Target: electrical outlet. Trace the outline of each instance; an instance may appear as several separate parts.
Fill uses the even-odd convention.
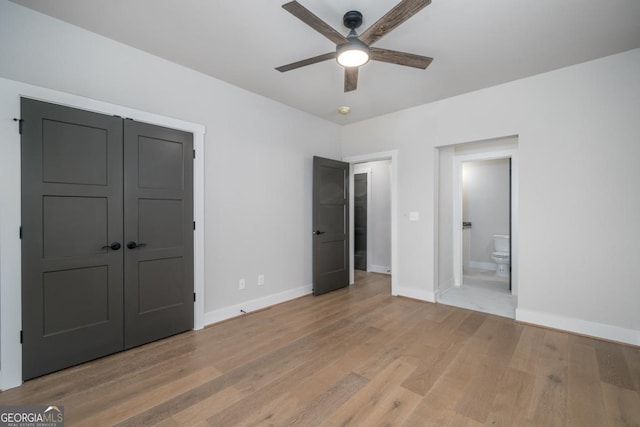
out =
[[[264,275],[260,274],[259,276],[258,274],[258,286],[263,286],[264,284]]]
[[[241,279],[239,280],[239,284],[238,286],[240,290],[245,289],[245,279]]]

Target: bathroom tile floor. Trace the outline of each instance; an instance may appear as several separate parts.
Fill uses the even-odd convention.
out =
[[[493,271],[477,269],[465,269],[463,276],[463,286],[451,288],[444,292],[438,300],[438,303],[459,307],[510,318],[515,318],[515,309],[517,302],[517,297],[511,295],[507,278],[503,278],[497,277]]]

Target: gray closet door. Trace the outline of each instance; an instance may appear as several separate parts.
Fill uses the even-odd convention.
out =
[[[125,119],[124,160],[125,190],[125,243],[123,248],[125,255],[125,348],[129,348],[193,328],[193,152],[193,134],[132,121]]]
[[[349,217],[348,190],[349,163],[318,157],[314,157],[313,162],[313,292],[315,296],[338,289],[349,285]]]
[[[367,173],[354,174],[354,268],[363,271],[367,271],[367,232],[368,222],[367,201],[368,197],[367,190],[368,185],[367,178]]]
[[[191,134],[113,117],[22,98],[22,268],[23,380],[32,378],[193,328],[193,155]]]
[[[27,99],[22,99],[21,107],[23,123],[21,169],[22,173],[22,284],[23,338],[23,378],[28,379],[121,350],[123,346],[123,299],[122,276],[123,272],[122,241],[123,184],[122,167],[122,119]]]

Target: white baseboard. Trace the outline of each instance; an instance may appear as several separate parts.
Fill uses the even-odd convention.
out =
[[[371,265],[370,266],[369,270],[370,272],[386,274],[390,275],[391,273],[391,268],[387,266]]]
[[[424,301],[429,302],[434,302],[436,301],[434,292],[417,289],[413,288],[399,287],[395,287],[394,290],[397,296],[402,296],[410,298]]]
[[[471,260],[470,262],[469,260],[469,267],[472,268],[486,270],[490,271],[494,271],[497,269],[497,265],[495,263],[487,262],[475,261]]]
[[[208,325],[242,315],[242,310],[248,313],[304,296],[312,293],[312,285],[308,285],[256,299],[248,301],[242,303],[208,312],[204,313],[204,324]]]
[[[454,278],[450,278],[450,279],[444,281],[439,284],[438,289],[435,290],[434,295],[436,301],[439,300],[440,296],[445,292],[455,286],[455,282]]]
[[[580,334],[633,345],[640,346],[640,331],[626,328],[567,317],[524,309],[516,308],[516,320],[523,322],[576,333]]]

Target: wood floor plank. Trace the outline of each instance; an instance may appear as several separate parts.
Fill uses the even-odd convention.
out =
[[[619,387],[637,391],[636,385],[629,369],[627,365],[627,361],[623,352],[623,347],[613,343],[602,341],[598,341],[595,346],[599,372],[601,380],[606,383]]]
[[[355,285],[317,297],[307,296],[194,331],[175,336],[26,382],[22,387],[0,392],[0,405],[35,404],[64,404],[67,426],[229,426],[246,425],[310,426],[358,425],[448,426],[593,425],[623,426],[640,424],[640,349],[517,323],[508,319],[448,306],[390,296],[390,276],[358,272]]]
[[[171,420],[169,423],[181,426],[194,426],[199,424],[208,425],[207,419],[228,407],[235,404],[247,396],[247,393],[239,390],[232,386],[223,389],[219,392],[213,394],[169,416],[164,418],[164,420]],[[162,424],[163,420],[157,420]]]
[[[481,356],[482,360],[479,369],[474,372],[473,376],[464,390],[457,400],[455,408],[457,413],[482,423],[486,422],[490,410],[498,391],[498,385],[502,378],[507,368],[507,366],[502,359],[485,356]]]
[[[505,426],[514,426],[527,425],[526,420],[527,411],[532,397],[534,385],[534,379],[532,375],[513,368],[507,367],[506,371],[498,384],[498,391],[494,400],[487,418],[486,425]]]
[[[623,346],[622,348],[629,371],[630,374],[635,385],[635,389],[640,393],[640,348],[628,346]]]
[[[388,393],[403,382],[406,377],[410,374],[416,367],[399,360],[395,360],[386,367],[373,379],[320,425],[325,427],[342,426],[355,426],[366,425],[364,422],[371,412]]]
[[[323,347],[322,351],[306,353],[300,359],[297,365],[279,377],[270,375],[271,379],[260,379],[259,383],[252,384],[247,390],[254,392],[206,420],[211,424],[218,425],[235,425],[242,422],[247,415],[269,404],[272,399],[292,389],[298,384],[313,375],[321,364],[329,365],[337,361],[344,354],[347,347],[343,334],[349,337],[349,343],[356,345],[380,332],[375,328],[350,322],[350,328],[343,331],[338,331],[324,342],[317,343]],[[294,366],[290,362],[288,366]]]
[[[392,388],[389,392],[384,394],[382,398],[373,406],[369,414],[360,425],[371,426],[400,426],[413,412],[415,408],[421,400],[422,396],[412,392],[402,387],[397,386]]]
[[[568,375],[568,415],[567,419],[569,425],[606,425],[607,421],[595,348],[587,342],[578,338],[570,337]]]
[[[480,424],[456,412],[455,405],[476,372],[480,369],[482,363],[478,354],[482,355],[481,349],[486,347],[484,340],[471,340],[468,336],[459,352],[447,354],[453,359],[439,372],[434,372],[434,383],[418,405],[413,413],[403,424],[416,426],[427,425],[445,425],[455,419],[462,424]]]
[[[551,370],[536,374],[533,389],[531,400],[527,414],[527,422],[533,425],[558,426],[562,426],[567,425],[567,375],[566,368],[550,367]]]
[[[369,357],[353,371],[367,378],[373,378],[380,370],[399,357],[407,353],[412,342],[414,342],[416,336],[422,328],[420,324],[416,322],[416,318],[420,313],[416,311],[406,313],[399,317],[403,318],[402,327],[398,326],[397,327],[388,329],[377,335],[364,344],[370,348]]]
[[[79,425],[89,427],[99,425],[103,419],[108,417],[113,424],[121,422],[155,406],[156,401],[165,401],[207,381],[220,375],[219,371],[213,366],[209,366],[160,385],[157,379],[152,377],[139,383],[152,383],[127,390],[120,389],[109,393],[108,400],[94,402],[94,405],[82,405],[84,411],[69,411],[66,422]],[[77,407],[82,406],[73,402],[68,402]]]
[[[402,425],[407,427],[440,426],[480,426],[483,424],[457,413],[453,408],[457,397],[464,385],[465,384],[457,380],[443,376],[439,380],[434,387],[420,402],[408,418],[407,417]]]
[[[452,332],[462,326],[467,318],[472,315],[472,311],[452,307],[448,307],[449,311],[447,316],[438,316],[441,321],[436,321],[426,324],[426,326],[428,333],[422,337],[425,343],[434,348],[446,349],[450,344],[449,338]],[[427,316],[428,321],[430,316]],[[447,306],[437,305],[443,307]]]
[[[299,426],[312,427],[316,426],[330,414],[331,414],[345,402],[352,398],[358,392],[370,381],[365,378],[353,373],[349,373],[332,386],[313,398],[309,403],[292,416],[282,422],[278,425],[289,426]]]
[[[515,351],[518,342],[524,328],[522,325],[513,322],[507,319],[501,318],[496,328],[496,332],[488,349],[488,356],[492,359],[500,359],[506,366],[510,361]]]
[[[601,384],[604,397],[604,402],[607,414],[608,426],[640,426],[640,396],[635,392],[631,390],[602,382]]]
[[[231,424],[225,424],[208,419],[208,425],[229,425],[246,427],[267,426],[277,425],[278,417],[282,417],[286,418],[294,414],[298,404],[296,397],[290,393],[286,392],[271,399],[265,404],[248,413],[240,420]]]
[[[462,335],[457,333],[450,334],[450,341],[451,345],[445,350],[437,349],[433,349],[429,346],[424,345],[422,354],[420,358],[415,357],[411,362],[417,366],[416,370],[402,383],[402,386],[414,392],[423,396],[430,390],[443,373],[447,371],[448,366],[455,360],[457,355],[463,348],[468,337]]]
[[[529,326],[524,328],[510,362],[510,367],[517,369],[523,372],[534,373],[537,359],[544,340],[545,329]]]

